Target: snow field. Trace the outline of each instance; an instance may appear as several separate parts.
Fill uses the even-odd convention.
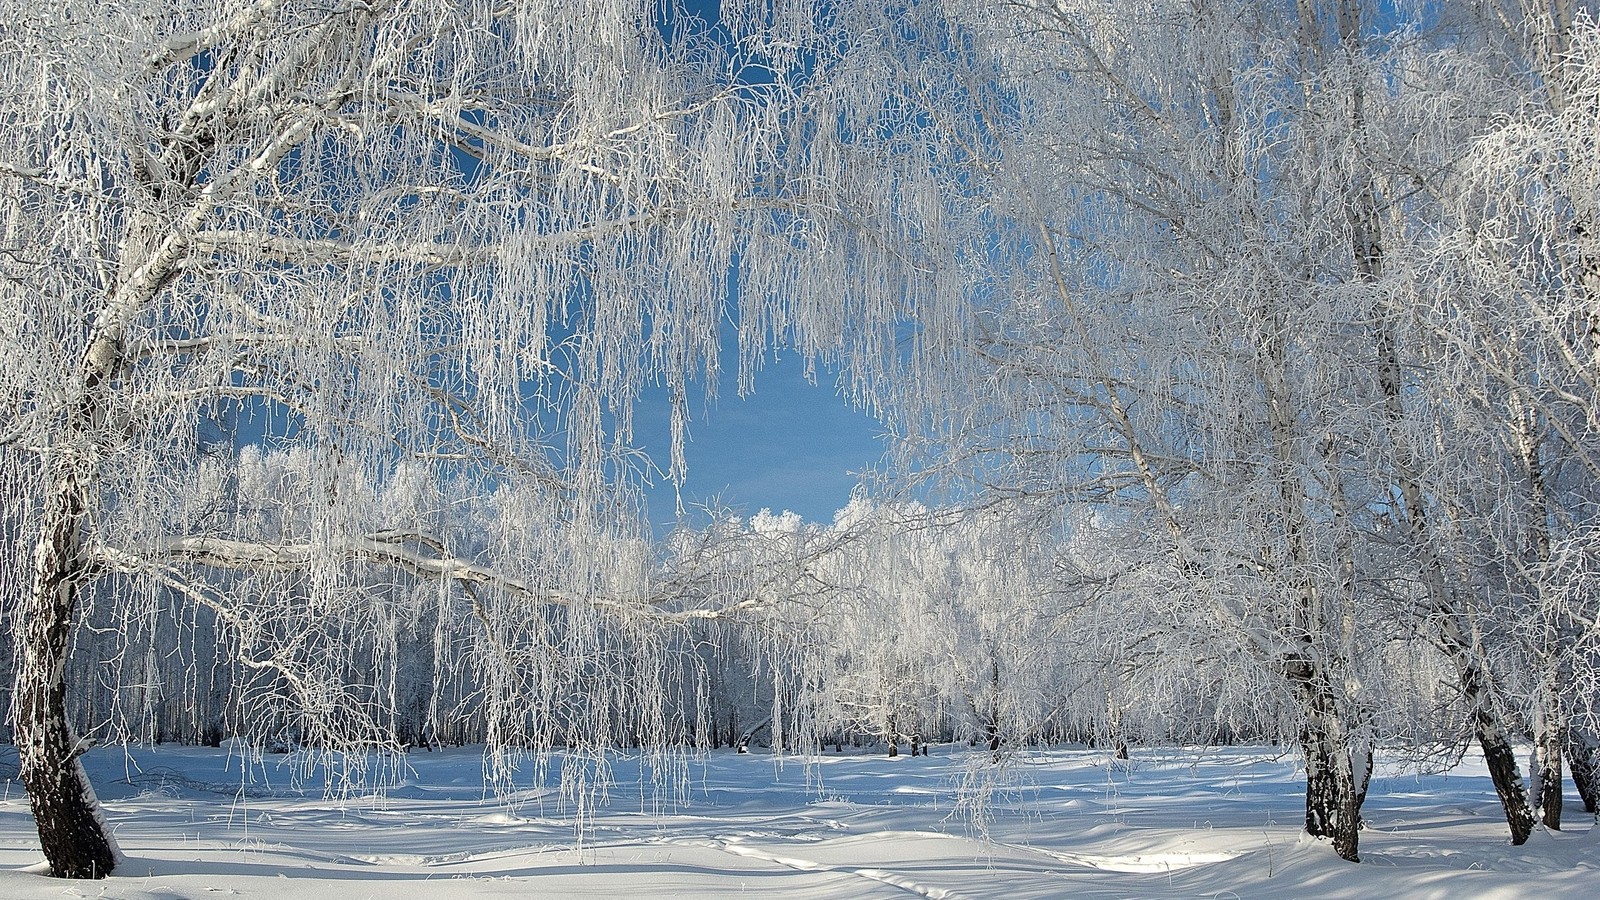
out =
[[[1527,847],[1510,848],[1487,775],[1473,761],[1445,774],[1424,774],[1396,757],[1385,758],[1368,805],[1362,865],[1349,865],[1300,833],[1303,785],[1293,758],[1268,747],[1137,751],[1131,764],[1110,762],[1102,751],[1051,750],[1012,760],[1002,783],[981,784],[992,771],[963,747],[939,747],[927,758],[823,755],[811,761],[719,752],[687,765],[688,787],[677,802],[659,799],[636,758],[613,760],[616,783],[578,834],[574,809],[527,770],[524,790],[502,800],[484,792],[482,757],[471,748],[410,755],[410,773],[383,792],[330,798],[319,781],[296,782],[291,756],[267,757],[252,765],[222,749],[168,747],[94,750],[89,763],[128,861],[120,875],[102,882],[69,883],[19,871],[40,859],[24,795],[8,780],[0,812],[0,897],[28,900],[65,897],[356,900],[367,898],[608,897],[933,898],[1030,898],[1581,897],[1593,886],[1600,834],[1572,800],[1567,833],[1538,833]],[[987,792],[987,835],[975,826],[962,801]]]

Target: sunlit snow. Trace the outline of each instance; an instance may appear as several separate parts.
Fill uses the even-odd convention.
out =
[[[481,753],[470,748],[409,755],[410,772],[383,793],[330,799],[318,783],[296,781],[292,756],[271,756],[245,767],[225,750],[173,746],[94,751],[89,764],[129,861],[108,881],[74,885],[18,870],[40,860],[26,800],[12,781],[0,807],[0,896],[22,900],[76,896],[130,898],[258,897],[263,898],[662,897],[889,898],[1220,897],[1548,897],[1584,895],[1600,866],[1589,817],[1571,805],[1566,833],[1540,833],[1524,848],[1510,848],[1490,782],[1475,759],[1443,775],[1387,756],[1367,805],[1362,864],[1346,864],[1300,832],[1304,785],[1292,755],[1271,747],[1137,751],[1126,764],[1095,750],[1051,750],[1015,757],[989,794],[987,834],[978,831],[962,805],[993,770],[960,745],[935,747],[932,757],[823,754],[814,760],[721,752],[688,764],[682,797],[664,803],[634,758],[615,760],[615,789],[579,835],[554,787],[542,788],[531,765],[521,775],[521,791],[506,800],[485,795]]]

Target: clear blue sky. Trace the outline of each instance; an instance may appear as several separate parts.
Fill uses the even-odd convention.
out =
[[[689,440],[686,450],[688,473],[682,492],[683,504],[693,518],[695,506],[713,502],[751,514],[765,507],[775,512],[790,510],[811,521],[830,522],[834,512],[848,501],[858,473],[876,464],[884,452],[880,423],[836,394],[833,372],[818,370],[815,385],[806,380],[799,354],[785,351],[767,359],[755,378],[755,393],[741,399],[736,390],[737,351],[730,332],[725,331],[722,352],[725,370],[715,403],[708,409],[696,386],[691,386]],[[664,470],[670,462],[670,406],[665,389],[650,389],[635,410],[635,443]],[[647,495],[650,522],[658,528],[675,522],[676,493],[670,481],[658,476]],[[684,0],[684,7],[713,28],[719,18],[719,0]]]
[[[735,381],[736,351],[725,339],[724,358],[729,366],[719,387],[719,397],[709,409],[691,386],[689,440],[685,453],[689,469],[682,493],[686,509],[714,500],[749,514],[766,507],[773,511],[792,510],[810,521],[827,522],[848,500],[858,473],[876,463],[883,453],[880,423],[836,394],[832,373],[819,371],[816,385],[806,381],[798,354],[782,351],[756,374],[754,394],[739,398]],[[635,441],[664,469],[670,460],[670,406],[665,389],[651,389],[635,411]],[[657,527],[674,522],[675,514],[674,486],[659,477],[648,495],[650,522]]]

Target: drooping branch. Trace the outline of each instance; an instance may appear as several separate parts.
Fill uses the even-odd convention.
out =
[[[544,606],[589,606],[628,616],[640,616],[664,625],[725,618],[766,609],[773,601],[756,590],[744,596],[726,598],[718,605],[684,609],[672,608],[687,601],[708,599],[689,585],[678,583],[660,594],[634,599],[602,595],[582,595],[554,587],[538,585],[449,554],[439,539],[413,530],[388,529],[327,544],[255,542],[210,536],[170,537],[155,559],[98,543],[87,550],[88,563],[110,571],[162,571],[172,578],[182,578],[169,566],[173,562],[218,569],[265,572],[308,570],[318,557],[388,566],[425,579],[453,581],[466,589],[481,587],[498,589]]]
[[[209,254],[247,254],[264,260],[296,266],[317,260],[348,267],[385,266],[401,263],[421,265],[432,268],[447,268],[491,261],[493,254],[483,249],[461,244],[443,244],[432,242],[416,242],[407,244],[350,242],[328,238],[311,239],[269,234],[260,230],[208,230],[195,235],[192,242],[196,251]]]

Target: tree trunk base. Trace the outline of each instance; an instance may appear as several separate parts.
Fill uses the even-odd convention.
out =
[[[40,760],[24,761],[22,779],[27,790],[41,845],[52,876],[73,879],[99,879],[112,874],[120,860],[120,854],[100,813],[99,803],[79,759],[64,753],[55,759],[65,759],[65,763]]]
[[[1536,823],[1535,815],[1528,802],[1527,794],[1517,764],[1515,753],[1492,721],[1487,721],[1481,709],[1478,714],[1477,730],[1481,749],[1506,817],[1513,845],[1522,845],[1530,838]]]

